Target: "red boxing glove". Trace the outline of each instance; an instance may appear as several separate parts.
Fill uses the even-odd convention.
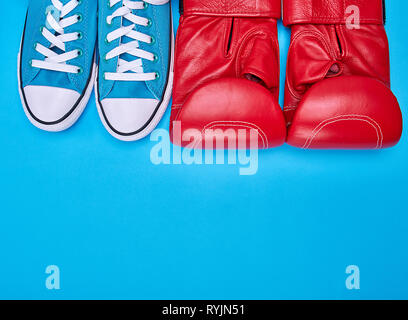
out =
[[[173,94],[173,103],[170,124],[170,136],[174,144],[194,148],[213,148],[213,140],[230,143],[227,147],[252,148],[252,142],[256,140],[257,148],[267,148],[283,145],[286,137],[286,128],[283,113],[278,103],[279,73],[279,49],[277,37],[277,20],[281,15],[281,7],[280,0],[204,0],[185,0],[181,4],[182,14],[176,40],[175,65],[175,74]]]
[[[289,128],[287,141],[290,145],[301,148],[332,149],[361,149],[390,147],[398,143],[402,133],[402,115],[397,100],[390,90],[390,75],[388,42],[383,23],[383,0],[283,0],[284,25],[291,27],[292,32],[287,67],[287,74],[285,90],[285,115]]]

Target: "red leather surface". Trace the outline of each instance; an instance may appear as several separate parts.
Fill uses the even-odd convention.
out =
[[[290,128],[287,141],[290,145],[303,148],[337,148],[348,149],[363,148],[374,149],[390,147],[396,144],[401,137],[402,127],[402,116],[397,100],[390,90],[381,82],[372,78],[356,76],[345,76],[323,80],[313,86],[305,95],[298,108],[293,120],[293,124]]]
[[[185,117],[189,116],[185,124],[201,125],[203,129],[206,125],[216,121],[224,122],[233,121],[249,122],[258,127],[264,132],[271,133],[270,143],[267,147],[277,146],[277,140],[282,145],[285,134],[280,139],[276,139],[276,134],[271,132],[271,128],[278,128],[277,132],[281,135],[281,120],[275,117],[277,103],[279,94],[279,56],[276,19],[270,18],[259,18],[206,16],[186,13],[190,10],[189,4],[198,3],[204,4],[211,3],[217,3],[218,1],[192,1],[185,1],[185,14],[181,17],[179,29],[177,34],[175,58],[175,75],[173,93],[173,103],[170,124],[170,134],[172,138],[173,121],[181,121],[182,130],[188,130],[187,126],[183,125]],[[211,87],[211,96],[206,99],[210,102],[224,101],[225,105],[218,103],[211,105],[205,104],[200,94],[195,95],[195,90],[215,79],[231,78],[242,79],[238,82],[233,81],[220,87],[218,91]],[[254,82],[259,82],[256,87],[264,86],[261,96],[266,100],[254,107],[253,101],[260,101],[260,97],[253,97],[261,90],[254,90],[251,96],[241,93],[246,91],[245,84],[252,90]],[[263,1],[245,1],[245,3],[274,3],[279,6],[279,0]],[[221,4],[239,4],[243,1],[219,1]],[[248,99],[236,104],[236,97]],[[205,108],[205,118],[198,108]],[[270,119],[275,119],[279,123],[273,124]],[[265,116],[268,112],[272,112],[270,116]],[[262,112],[260,106],[266,107]],[[230,96],[232,101],[227,101]],[[250,108],[254,108],[252,113]]]
[[[281,18],[281,2],[274,0],[201,0],[184,0],[184,11],[185,15],[189,15],[193,14],[198,15],[215,15],[239,17],[273,17],[277,19]]]
[[[401,113],[394,110],[397,105],[390,90],[390,74],[388,40],[383,25],[375,24],[361,24],[358,29],[350,29],[346,24],[294,24],[292,28],[291,43],[288,54],[285,93],[285,105],[284,109],[287,122],[290,127],[288,139],[289,144],[299,147],[303,147],[308,137],[309,131],[317,123],[309,121],[313,118],[319,123],[337,116],[346,116],[352,114],[370,117],[375,121],[379,123],[391,121],[397,124],[401,123]],[[370,148],[376,146],[377,140],[368,127],[363,121],[344,121],[329,125],[315,137],[309,147],[314,148]],[[343,78],[352,83],[360,90],[346,87],[355,101],[349,99],[342,79],[332,85],[319,86],[322,95],[327,101],[320,100],[320,103],[316,103],[316,87],[322,81],[331,78]],[[381,147],[387,147],[396,144],[400,138],[401,133],[394,130],[386,132],[392,128],[385,124],[381,126],[384,137]],[[312,5],[310,0],[284,0],[284,10],[290,6],[303,4]],[[327,5],[328,1],[313,1],[313,13],[329,12],[327,7],[320,8],[316,4],[323,3]],[[343,0],[330,1],[332,7],[343,6]],[[381,4],[381,0],[369,1],[374,7]],[[375,103],[374,99],[367,99],[372,94],[381,104]],[[376,79],[375,86],[366,78]],[[314,95],[306,95],[312,87]],[[339,85],[336,96],[336,89],[333,85]],[[324,93],[325,89],[330,90],[330,94]],[[311,104],[306,100],[314,98]],[[364,4],[368,1],[355,1]],[[383,86],[380,90],[377,81]],[[354,80],[348,76],[357,76]],[[396,125],[395,129],[400,129],[400,125]],[[285,11],[283,15],[290,15]],[[312,105],[317,105],[314,110]],[[329,118],[323,119],[323,115]]]
[[[287,26],[294,24],[308,23],[311,24],[345,24],[348,16],[346,8],[353,9],[358,8],[360,17],[360,24],[383,24],[383,17],[382,0],[283,0],[283,16],[284,24]]]
[[[251,135],[251,130],[254,130],[257,137],[256,148],[263,149],[281,145],[285,142],[286,132],[286,127],[282,111],[274,96],[265,88],[259,84],[247,80],[234,78],[221,78],[209,82],[194,90],[184,104],[179,116],[182,121],[181,133],[185,133],[184,128],[195,129],[195,133],[200,133],[199,137],[194,136],[194,141],[201,141],[201,147],[209,146],[213,149],[217,149],[216,145],[212,144],[215,129],[221,129],[220,138],[235,141],[231,146],[239,147],[240,142],[245,148],[255,145],[250,141]],[[188,145],[190,140],[180,143],[182,137],[178,137],[176,144]],[[238,141],[238,130],[240,135],[241,141]],[[189,147],[198,147],[194,144]]]

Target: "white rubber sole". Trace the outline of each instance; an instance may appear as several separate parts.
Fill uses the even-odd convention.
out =
[[[20,51],[18,54],[18,64],[17,68],[18,74],[18,84],[20,97],[23,107],[25,113],[30,122],[36,127],[42,130],[52,132],[60,132],[66,130],[72,126],[79,118],[83,112],[90,98],[93,88],[96,76],[96,71],[95,56],[88,85],[80,101],[75,109],[67,118],[62,121],[55,124],[46,124],[39,122],[35,119],[31,115],[25,102],[24,95],[22,91],[21,79],[20,75],[21,61],[20,62],[21,54],[21,50],[22,42],[20,45]]]
[[[173,23],[172,26],[171,53],[170,69],[169,72],[167,85],[164,94],[163,98],[159,107],[155,115],[146,127],[146,128],[136,134],[132,135],[120,135],[113,131],[106,121],[102,111],[102,108],[99,101],[98,81],[95,81],[95,91],[96,103],[99,116],[105,128],[111,135],[117,139],[122,141],[129,142],[136,141],[144,138],[150,134],[157,126],[161,120],[168,107],[172,95],[174,72],[174,40]]]

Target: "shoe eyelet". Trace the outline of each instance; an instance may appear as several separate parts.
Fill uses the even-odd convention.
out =
[[[105,44],[109,45],[110,43],[110,42],[106,36],[104,40]]]
[[[160,77],[160,73],[159,72],[155,72],[155,80],[158,80]]]
[[[83,36],[82,32],[77,32],[78,38],[77,39],[79,40],[83,38]]]
[[[78,4],[76,5],[81,5],[82,4],[82,0],[77,0],[77,2]]]
[[[108,62],[107,55],[106,53],[103,57],[103,60],[106,62]]]
[[[80,49],[78,49],[77,52],[78,56],[77,54],[77,57],[81,57],[83,55],[83,51]]]
[[[45,27],[46,26],[40,26],[40,33],[43,33],[43,31]]]
[[[149,6],[149,4],[145,2],[143,4],[143,9],[146,10]]]
[[[148,19],[148,23],[147,23],[146,27],[150,28],[153,24],[152,20],[150,19]]]
[[[77,14],[78,22],[82,22],[83,21],[83,17],[82,14]]]
[[[151,36],[151,42],[146,44],[150,45],[154,45],[156,42],[156,41],[155,37]]]
[[[33,67],[33,60],[29,60],[29,66],[32,67]]]
[[[78,67],[77,72],[78,75],[83,73],[83,68],[82,67]]]
[[[34,43],[33,48],[35,51],[37,48],[38,43]]]
[[[153,62],[156,63],[159,61],[159,57],[155,54],[154,55]]]

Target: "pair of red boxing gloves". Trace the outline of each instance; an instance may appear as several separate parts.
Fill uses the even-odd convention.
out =
[[[174,144],[194,148],[218,148],[212,142],[218,140],[229,143],[225,148],[272,148],[287,143],[295,147],[321,149],[378,149],[394,146],[400,139],[402,132],[402,117],[399,105],[390,88],[390,72],[388,40],[384,29],[385,13],[384,2],[380,0],[284,0],[281,6],[281,0],[180,0],[181,16],[175,51],[175,74],[170,127],[170,136]],[[277,33],[277,21],[283,15],[283,24],[291,28],[291,43],[289,48],[283,112],[279,105],[279,47]]]

